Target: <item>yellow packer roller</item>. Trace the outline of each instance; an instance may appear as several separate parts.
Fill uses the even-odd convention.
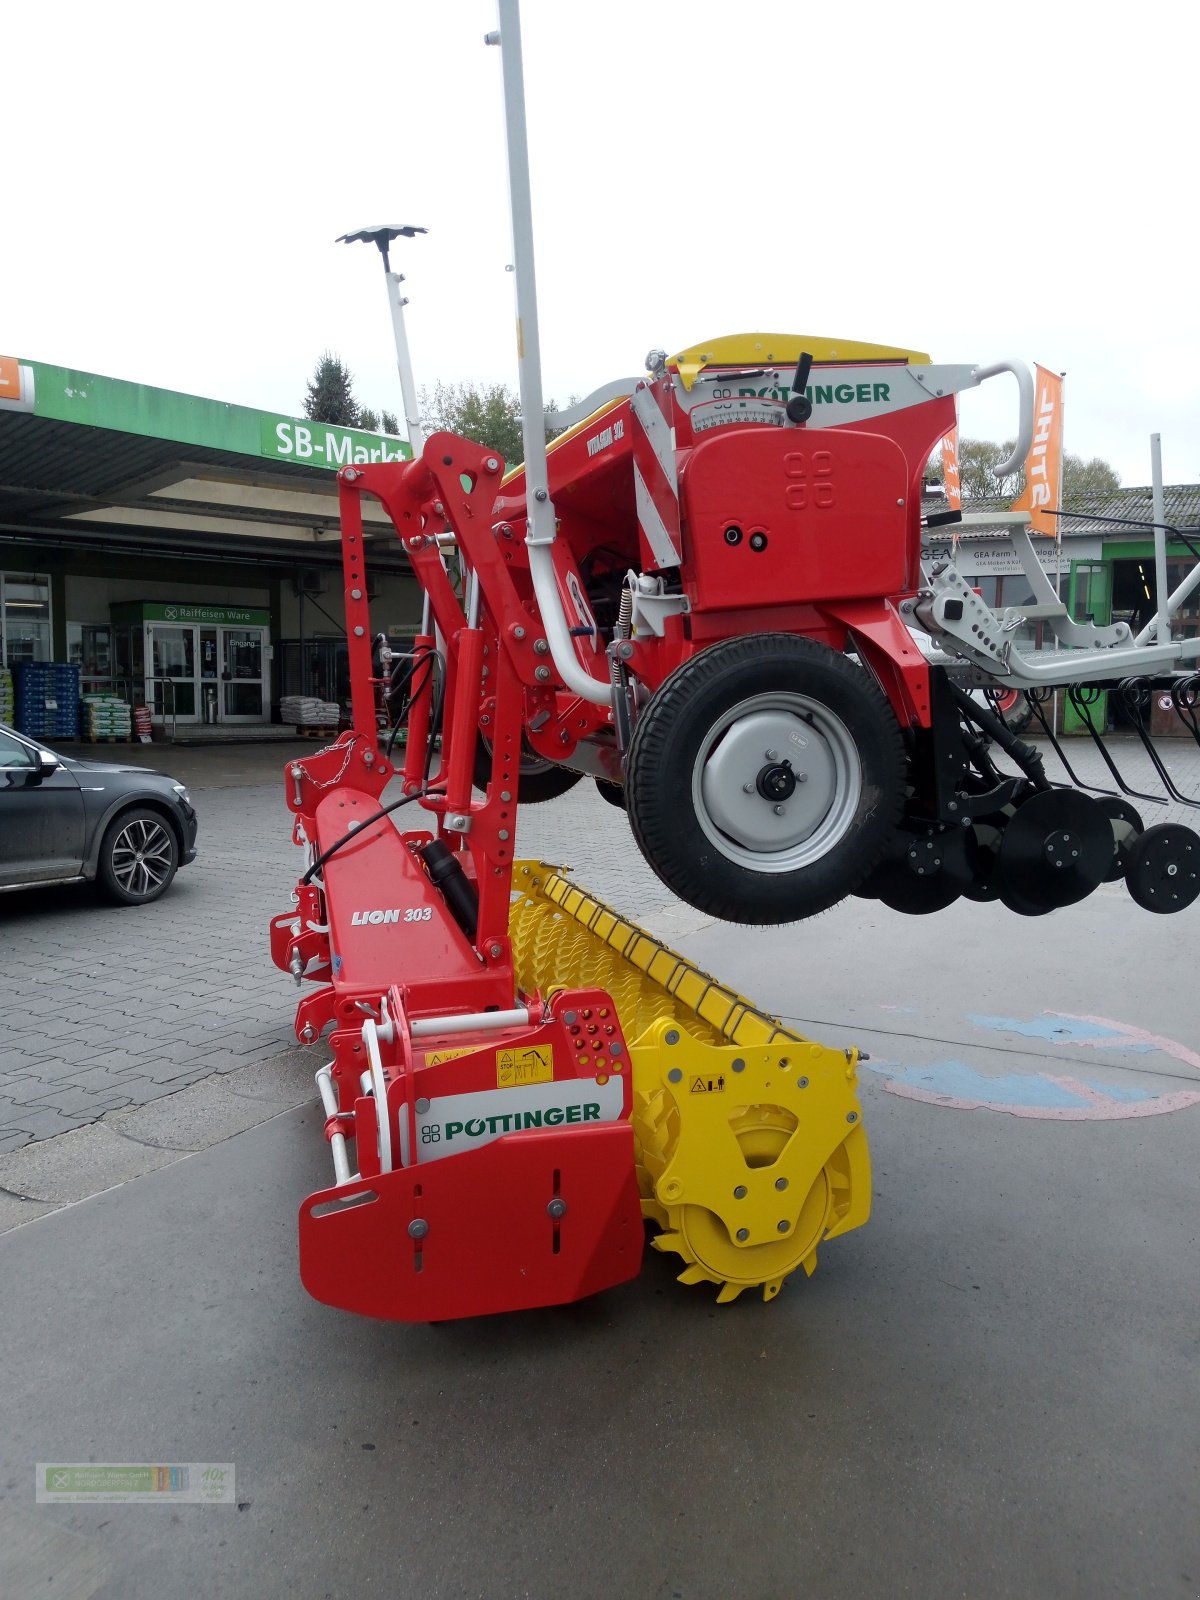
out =
[[[759,1288],[770,1301],[797,1267],[813,1273],[820,1243],[866,1223],[870,1208],[870,1161],[857,1092],[858,1050],[829,1048],[791,1030],[572,883],[560,870],[532,860],[515,863],[510,924],[515,972],[526,991],[600,988],[611,994],[629,1042],[634,1094],[633,1124],[643,1216],[660,1230],[652,1242],[659,1250],[676,1252],[684,1264],[679,1281],[716,1283],[719,1303],[732,1301],[747,1289]]]

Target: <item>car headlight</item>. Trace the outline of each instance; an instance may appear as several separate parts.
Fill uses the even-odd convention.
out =
[[[190,797],[187,789],[184,784],[177,782],[172,782],[172,789],[184,804],[190,806]]]

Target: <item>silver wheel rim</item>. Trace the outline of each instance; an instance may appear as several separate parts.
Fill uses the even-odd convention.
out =
[[[163,888],[169,879],[174,854],[172,837],[163,823],[137,817],[125,825],[114,841],[111,853],[111,870],[114,879],[122,891],[134,896],[144,896]]]
[[[692,804],[705,837],[728,859],[755,872],[773,874],[793,872],[818,862],[846,835],[857,813],[862,789],[862,769],[858,748],[846,725],[825,704],[800,693],[781,691],[754,696],[733,706],[712,725],[699,750],[692,772]],[[758,774],[766,765],[789,762],[797,781],[793,793],[778,805],[763,797],[757,787]]]

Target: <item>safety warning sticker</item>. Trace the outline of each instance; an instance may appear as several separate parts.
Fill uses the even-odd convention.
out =
[[[496,1051],[496,1080],[498,1088],[509,1088],[538,1083],[545,1083],[554,1081],[554,1065],[553,1044],[548,1043],[536,1046]]]
[[[477,1045],[441,1049],[428,1053],[425,1058],[425,1066],[432,1067],[474,1053],[481,1047]]]
[[[691,1080],[690,1093],[695,1094],[725,1093],[726,1081],[723,1074],[715,1077],[706,1077],[696,1076]]]

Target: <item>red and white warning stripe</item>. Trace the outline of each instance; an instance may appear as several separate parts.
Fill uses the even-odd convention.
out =
[[[674,428],[670,419],[672,403],[671,379],[667,378],[652,384],[641,383],[632,396],[631,407],[634,424],[632,431],[632,449],[637,518],[640,530],[659,568],[678,566],[681,560],[680,511]]]

